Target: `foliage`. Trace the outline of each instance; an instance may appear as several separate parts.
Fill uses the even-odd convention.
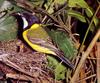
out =
[[[12,4],[8,1],[4,0],[1,0],[0,3],[0,41],[6,41],[10,40],[15,39],[17,35],[17,31],[16,20],[15,21],[14,17],[10,16],[10,14],[14,12],[20,11],[23,10],[18,7]]]
[[[74,55],[75,56],[76,49],[73,44],[73,41],[62,31],[56,31],[52,30],[50,33],[51,36],[54,41],[60,49],[64,52],[66,58],[67,56],[70,60],[73,59]]]
[[[65,79],[65,77],[66,71],[67,71],[65,66],[58,62],[58,60],[57,60],[53,57],[48,55],[47,57],[48,61],[48,67],[53,69],[55,76],[56,81],[57,80],[61,80]]]
[[[63,31],[59,31],[51,30],[53,31],[49,32],[49,34],[54,41],[57,45],[64,53],[66,58],[70,59],[71,60],[75,57],[76,51],[77,53],[75,46],[74,48],[73,42]],[[61,79],[65,79],[65,76],[66,72],[70,72],[66,69],[66,67],[60,63],[53,57],[48,56],[47,58],[48,60],[48,65],[50,68],[54,68],[55,79],[60,80]]]
[[[77,19],[82,22],[86,23],[88,22],[89,24],[91,20],[90,20],[93,16],[94,12],[93,8],[88,5],[85,0],[28,0],[33,6],[39,8],[37,7],[43,8],[51,15],[53,15],[59,23],[60,24],[65,26],[69,29],[67,30],[71,30],[70,26],[72,26],[71,21],[68,17],[72,18],[73,16],[75,20],[76,19]],[[13,12],[21,11],[25,11],[27,10],[23,9],[16,5],[11,3],[11,2],[4,0],[0,0],[0,41],[6,41],[11,40],[16,38],[17,32],[17,27],[16,20],[11,16],[9,15]],[[58,26],[57,29],[55,30],[54,28],[56,27],[52,27],[53,29],[49,31],[49,34],[59,49],[61,49],[64,53],[66,58],[67,56],[71,61],[75,56],[76,52],[76,48],[74,47],[74,43],[68,34],[62,31],[58,30]],[[66,78],[65,73],[66,75],[66,70],[68,72],[66,67],[57,61],[54,57],[48,56],[47,55],[48,62],[48,66],[54,69],[55,79],[60,80],[64,79]],[[99,24],[99,19],[95,16],[93,20],[94,23],[97,28],[98,22]],[[62,9],[62,11],[61,11],[56,14],[55,14],[57,9],[59,12],[59,8],[64,5],[65,4],[67,5],[66,8]],[[50,20],[46,19],[49,21],[43,23],[51,23],[53,22],[49,19]],[[42,17],[44,16],[42,14],[38,14]],[[82,10],[83,12],[78,11],[78,10]],[[65,21],[66,18],[68,22]],[[56,23],[54,22],[52,23],[54,24]],[[59,26],[61,27],[62,26],[58,25]],[[94,25],[91,26],[94,27]],[[90,30],[93,31],[93,29]],[[60,18],[60,22],[59,20]],[[69,25],[68,23],[69,21]]]
[[[11,40],[15,38],[17,34],[16,35],[17,32],[17,28],[16,30],[17,27],[16,26],[15,19],[12,17],[5,17],[4,19],[0,24],[0,41],[6,41]],[[1,21],[1,20],[0,19],[0,21]]]
[[[86,22],[86,20],[85,16],[84,16],[79,12],[73,10],[69,10],[68,12],[68,16],[69,15],[76,18],[81,21],[84,22]]]
[[[10,9],[7,8],[10,8],[11,7],[11,4],[8,2],[7,1],[2,1],[1,3],[3,4],[0,4],[1,6],[0,6],[1,9],[0,9],[1,13],[0,13],[0,16],[1,18],[0,18],[0,41],[8,41],[8,40],[14,39],[16,37],[17,34],[16,34],[17,33],[16,24],[15,24],[15,19],[13,17],[9,16],[8,11],[10,11]],[[8,9],[8,10],[7,9]]]
[[[93,13],[94,13],[93,9],[85,2],[85,0],[70,0],[68,2],[69,7],[75,8],[76,7],[76,8],[81,8],[84,9],[84,10],[88,18],[91,18],[93,16]],[[94,23],[95,23],[95,25],[97,26],[97,25],[99,22],[98,18],[96,18],[96,17],[94,18]],[[77,14],[76,12],[73,13],[74,16],[77,18],[78,18],[79,15],[76,15]],[[82,20],[83,18],[78,19],[83,22],[87,22]],[[74,14],[75,14],[75,15]],[[76,16],[75,15],[76,15]],[[82,16],[81,16],[82,17]],[[85,17],[86,18],[86,17]],[[89,20],[89,19],[88,19]]]

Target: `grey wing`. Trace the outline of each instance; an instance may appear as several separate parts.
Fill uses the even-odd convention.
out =
[[[46,48],[48,48],[55,52],[57,57],[63,62],[71,68],[74,69],[74,66],[69,59],[64,57],[64,53],[51,44],[50,44],[45,41],[41,39],[36,38],[33,38],[29,39],[30,41],[31,42],[38,45],[42,46]]]
[[[35,44],[39,45],[43,47],[48,48],[55,52],[55,54],[57,50],[58,52],[58,49],[53,45],[41,39],[37,38],[29,38],[30,42],[31,42]]]

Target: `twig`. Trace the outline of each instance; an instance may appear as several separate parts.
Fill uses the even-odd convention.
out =
[[[99,42],[95,45],[97,45],[97,49],[96,53],[97,59],[97,83],[100,83],[100,42]]]
[[[19,74],[7,73],[6,76],[6,78],[10,78],[20,80],[28,81],[32,81],[33,79],[28,76]]]
[[[0,56],[0,60],[1,62],[2,58],[5,58],[9,56],[8,54],[1,54]]]
[[[10,67],[11,67],[20,72],[24,74],[33,78],[35,78],[35,76],[34,76],[29,72],[27,72],[23,69],[22,69],[14,63],[10,61],[5,57],[3,56],[5,55],[0,55],[1,56],[3,57],[0,57],[0,62],[2,62]]]
[[[78,81],[77,82],[77,83],[81,83],[81,81],[86,80],[91,78],[96,77],[96,74],[92,74],[94,75],[91,75],[82,79]]]
[[[80,74],[80,78],[79,79],[82,79],[81,82],[82,83],[86,83],[86,80],[82,80],[84,79],[82,78],[87,78],[86,75],[85,68],[82,68]],[[79,81],[80,81],[81,80],[79,80]]]
[[[80,55],[80,53],[81,53],[83,49],[82,49],[85,42],[87,36],[92,24],[93,24],[94,19],[100,8],[100,4],[97,9],[96,10],[96,11],[93,16],[91,21],[86,32],[82,43],[80,47],[78,55]]]
[[[78,75],[79,75],[81,69],[83,65],[84,64],[86,59],[94,46],[96,42],[100,36],[100,28],[91,42],[87,49],[82,55],[82,57],[79,63],[73,76],[71,80],[71,83],[75,83],[76,80]]]

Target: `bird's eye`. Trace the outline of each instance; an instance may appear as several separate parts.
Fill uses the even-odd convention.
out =
[[[26,29],[28,27],[28,23],[25,17],[22,17],[23,23],[23,29]]]

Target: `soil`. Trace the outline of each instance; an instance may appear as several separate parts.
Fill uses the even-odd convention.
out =
[[[0,79],[7,79],[7,81],[12,81],[9,83],[13,82],[11,83],[27,83],[31,81],[33,83],[54,83],[55,81],[53,78],[53,75],[51,75],[49,69],[48,71],[47,64],[46,55],[42,53],[37,52],[33,50],[28,46],[25,45],[21,40],[17,39],[15,40],[14,40],[6,42],[0,42],[0,54],[1,58],[0,63]],[[58,83],[62,83],[58,81],[57,81],[55,82]],[[9,79],[11,80],[8,80]]]

